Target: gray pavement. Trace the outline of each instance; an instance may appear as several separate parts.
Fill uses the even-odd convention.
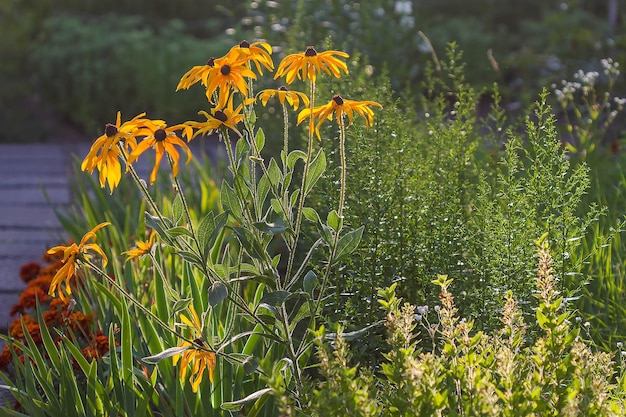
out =
[[[9,316],[10,309],[18,300],[19,294],[25,287],[19,276],[20,265],[33,261],[40,261],[45,250],[61,241],[63,233],[55,214],[54,210],[68,204],[70,200],[69,188],[72,154],[80,151],[78,144],[0,144],[0,329],[4,329],[13,318]]]

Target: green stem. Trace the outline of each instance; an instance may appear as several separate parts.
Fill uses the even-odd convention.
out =
[[[302,220],[305,197],[305,187],[310,167],[313,154],[313,131],[309,129],[307,149],[307,154],[302,179],[297,213],[296,214],[296,222],[294,232],[294,238],[292,246],[290,249],[290,254],[286,273],[286,277],[291,276],[291,273],[295,256],[299,238]],[[310,99],[309,108],[312,110],[314,106],[315,83],[311,80],[310,87]]]
[[[117,145],[120,150],[120,153],[125,164],[128,172],[130,172],[133,179],[143,196],[146,201],[153,211],[159,218],[162,223],[165,224],[163,215],[160,212],[156,204],[150,195],[145,182],[141,180],[133,166],[128,161],[128,157],[125,152],[123,147],[119,142]]]
[[[346,171],[347,167],[346,162],[345,141],[346,135],[346,130],[342,113],[338,121],[339,127],[340,151],[341,167],[340,190],[340,195],[338,212],[338,216],[341,218],[343,217],[343,210],[345,202],[346,178]]]

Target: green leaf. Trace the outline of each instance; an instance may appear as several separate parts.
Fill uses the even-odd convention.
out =
[[[253,373],[258,367],[259,366],[258,362],[254,356],[249,356],[243,363],[244,375],[249,375]]]
[[[185,299],[180,299],[175,301],[173,306],[172,307],[172,315],[176,315],[176,313],[185,309],[191,304],[192,299],[190,298],[183,298]]]
[[[304,291],[310,294],[312,294],[312,292],[317,285],[318,279],[317,281],[317,276],[314,271],[310,270],[305,274],[303,281],[303,287]]]
[[[260,304],[267,304],[271,306],[278,306],[283,304],[289,297],[294,294],[288,291],[280,290],[279,291],[271,292],[264,295],[260,301]]]
[[[166,349],[158,354],[142,358],[142,361],[147,362],[145,363],[155,364],[159,362],[164,359],[168,358],[181,353],[189,349],[191,347],[189,346],[173,347]]]
[[[264,147],[265,143],[265,135],[263,129],[259,128],[255,136],[255,142],[257,150],[259,154]]]
[[[180,194],[176,194],[172,204],[172,215],[174,224],[179,224],[179,223],[183,217],[184,211],[184,206]]]
[[[364,226],[362,226],[357,229],[347,233],[343,236],[342,236],[337,244],[337,247],[335,253],[335,262],[340,260],[343,257],[347,256],[353,252],[358,246],[361,240],[364,230]]]
[[[336,210],[333,210],[328,214],[327,219],[327,225],[336,232],[338,233],[341,229],[343,226],[343,219],[339,217],[338,212],[337,214]]]
[[[275,159],[273,157],[270,161],[267,173],[268,178],[273,186],[276,187],[281,183],[283,179],[282,176],[281,171]]]
[[[222,403],[221,408],[228,411],[235,411],[240,410],[242,406],[248,403],[259,399],[263,397],[267,397],[271,393],[272,389],[270,388],[266,388],[255,392],[242,399],[235,401]]]
[[[287,159],[287,165],[292,171],[294,167],[296,162],[301,159],[304,160],[306,159],[306,153],[302,151],[298,150],[297,150],[290,152]]]
[[[186,228],[185,227],[177,226],[179,227],[174,227],[166,230],[166,233],[173,238],[177,237],[182,235],[190,237],[193,237],[192,233]]]
[[[259,181],[257,187],[257,203],[259,207],[265,207],[265,202],[269,193],[271,184],[269,179],[268,179],[267,175],[263,175]]]
[[[233,188],[223,179],[221,190],[221,202],[223,207],[225,211],[230,211],[234,218],[237,222],[242,223],[243,216],[241,206],[236,194]]]
[[[315,209],[308,207],[304,207],[303,210],[303,214],[306,219],[313,222],[318,223],[320,222],[320,218],[318,214]]]
[[[173,242],[169,235],[166,233],[165,229],[171,227],[171,225],[164,225],[159,217],[153,216],[148,212],[146,210],[145,215],[145,224],[147,228],[151,228],[155,230],[159,235],[162,239],[164,241],[171,246],[173,245]],[[167,219],[167,220],[169,224],[169,219]]]
[[[237,161],[240,162],[245,159],[247,159],[250,149],[250,147],[246,139],[242,137],[237,141],[235,151],[235,156]]]
[[[228,217],[228,212],[222,212],[216,216],[211,210],[201,220],[197,230],[198,240],[203,251],[202,255],[204,259],[207,259],[210,250],[215,243],[221,230],[226,224]]]
[[[255,236],[251,232],[246,229],[242,227],[231,227],[237,236],[240,242],[249,255],[257,259],[264,259],[264,252]]]
[[[257,222],[253,225],[259,230],[264,233],[275,235],[280,234],[286,231],[287,229],[286,225],[282,218],[277,217],[275,221],[271,223],[265,222]]]
[[[191,263],[200,266],[201,268],[204,264],[203,260],[199,257],[196,253],[188,251],[177,251],[179,252],[175,252],[185,260]]]
[[[326,159],[324,150],[321,148],[317,155],[311,163],[309,169],[304,188],[304,195],[307,196],[315,184],[319,179],[324,172],[326,168]]]
[[[222,301],[228,297],[228,292],[227,288],[223,283],[219,281],[215,281],[208,290],[208,299],[209,303],[213,308],[217,305]]]

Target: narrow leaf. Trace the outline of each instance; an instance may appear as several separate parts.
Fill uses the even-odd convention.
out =
[[[172,347],[165,350],[155,355],[142,358],[142,361],[147,362],[145,363],[155,364],[159,362],[164,359],[168,358],[181,353],[189,349],[191,346],[183,346],[181,347]]]
[[[272,389],[270,388],[266,388],[255,392],[242,399],[235,401],[222,403],[221,408],[228,411],[234,411],[238,410],[245,404],[256,400],[267,394],[271,393]]]

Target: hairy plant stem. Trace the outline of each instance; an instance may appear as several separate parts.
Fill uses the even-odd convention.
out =
[[[286,272],[286,277],[291,276],[291,273],[299,239],[300,231],[302,220],[305,197],[305,187],[313,153],[313,131],[309,129],[307,149],[307,155],[304,167],[302,178],[298,207],[296,215],[296,222],[294,232],[294,239],[290,249],[288,264]],[[310,87],[310,98],[309,107],[312,111],[314,105],[315,83],[311,80]]]
[[[345,141],[346,137],[346,129],[344,121],[344,116],[342,112],[338,121],[339,129],[340,151],[341,167],[340,190],[340,196],[338,208],[338,216],[343,219],[343,210],[345,202],[346,178],[346,171],[347,167],[346,162]]]
[[[155,214],[160,220],[164,225],[164,218],[153,199],[150,195],[144,181],[141,180],[133,166],[128,161],[128,157],[125,152],[122,144],[118,143],[117,145],[128,172],[130,172],[133,179],[144,198]]]

